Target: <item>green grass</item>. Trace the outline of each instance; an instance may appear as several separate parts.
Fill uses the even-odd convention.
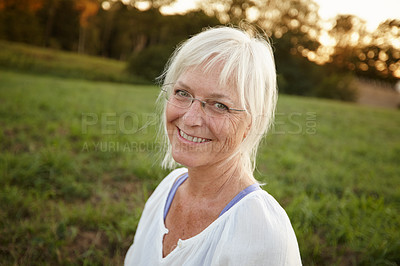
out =
[[[154,109],[154,101],[159,89],[155,87],[89,81],[19,73],[2,70],[0,75],[0,261],[5,265],[121,265],[126,251],[131,243],[145,201],[167,172],[159,168],[154,159],[157,155],[158,147],[154,142],[157,120]],[[256,177],[267,184],[263,187],[284,206],[291,220],[297,235],[304,265],[400,265],[400,170],[398,164],[400,153],[400,117],[398,111],[363,107],[333,101],[283,96],[279,100],[276,126],[260,148]]]
[[[133,75],[126,72],[126,63],[121,61],[85,55],[81,55],[76,53],[42,48],[24,44],[4,41],[0,39],[0,68],[8,70],[12,69],[17,71],[56,76],[67,78],[73,78],[86,79],[98,81],[107,81],[127,83],[144,84],[149,83],[142,78]]]

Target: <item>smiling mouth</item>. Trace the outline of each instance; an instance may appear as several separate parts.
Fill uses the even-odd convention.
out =
[[[193,136],[191,136],[187,134],[180,129],[178,128],[179,135],[186,140],[187,140],[191,142],[198,143],[202,143],[211,141],[211,139],[202,138]]]

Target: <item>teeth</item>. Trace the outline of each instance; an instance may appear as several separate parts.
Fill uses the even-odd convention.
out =
[[[185,139],[192,142],[198,143],[202,143],[206,141],[208,140],[206,139],[204,139],[199,137],[195,137],[188,135],[181,130],[180,131],[180,135]]]

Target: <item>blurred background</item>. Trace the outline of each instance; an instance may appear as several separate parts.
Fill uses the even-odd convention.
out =
[[[0,206],[0,265],[11,265],[105,265],[120,265],[132,240],[145,202],[168,171],[161,169],[155,160],[161,149],[155,138],[159,117],[154,105],[159,89],[153,85],[175,47],[184,40],[207,27],[219,25],[242,25],[250,31],[256,29],[270,39],[276,60],[280,96],[275,126],[260,148],[256,178],[267,184],[264,188],[278,200],[287,211],[297,235],[304,265],[400,265],[400,259],[400,137],[400,2],[396,0],[375,1],[281,0],[160,0],[145,1],[125,0],[0,0]]]
[[[208,26],[230,23],[237,24],[241,21],[247,21],[264,31],[271,40],[274,47],[279,78],[279,88],[282,93],[312,96],[383,105],[386,97],[386,106],[395,107],[399,104],[398,95],[391,93],[395,84],[400,78],[400,19],[397,11],[400,7],[398,1],[388,0],[378,4],[373,1],[364,2],[356,1],[339,2],[302,0],[290,1],[233,0],[219,1],[215,0],[197,1],[156,0],[152,1],[115,0],[1,0],[0,5],[0,39],[50,48],[115,59],[126,62],[128,71],[151,82],[162,70],[169,56],[178,43]]]

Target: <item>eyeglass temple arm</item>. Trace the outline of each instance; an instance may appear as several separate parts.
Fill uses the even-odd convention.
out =
[[[241,109],[228,108],[230,109],[228,110],[237,111],[245,111],[247,110]]]

